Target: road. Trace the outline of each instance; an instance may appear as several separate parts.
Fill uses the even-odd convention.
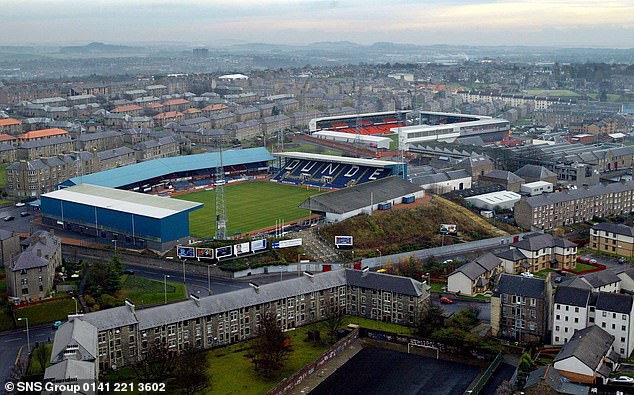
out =
[[[9,377],[11,369],[14,365],[20,347],[24,346],[24,353],[27,346],[26,329],[17,329],[9,331],[0,332],[0,383],[4,383]],[[49,324],[31,328],[29,330],[31,345],[34,348],[36,342],[46,342],[50,339],[52,342],[54,335],[54,331]],[[0,393],[3,393],[3,388]]]

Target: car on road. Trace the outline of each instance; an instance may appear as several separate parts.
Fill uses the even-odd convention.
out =
[[[16,218],[13,216],[7,216],[3,219],[5,222],[12,221]]]
[[[56,330],[62,325],[62,321],[56,321],[52,324],[52,328]]]
[[[24,207],[26,204],[22,202],[19,202],[15,204],[15,207]]]
[[[611,383],[624,384],[634,384],[634,378],[627,376],[620,376],[617,378],[613,378],[609,380]]]
[[[453,300],[446,297],[441,297],[440,299],[440,303],[445,304],[453,304],[454,302]]]
[[[617,262],[620,264],[624,264],[627,263],[627,259],[624,257],[620,257]]]
[[[577,262],[580,263],[589,263],[591,259],[586,257],[578,256],[576,259]]]
[[[25,211],[21,212],[20,215],[21,217],[25,217],[30,216],[30,213]]]
[[[135,274],[135,271],[131,269],[126,269],[122,271],[122,274],[133,275]]]

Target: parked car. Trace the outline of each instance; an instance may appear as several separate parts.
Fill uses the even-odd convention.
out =
[[[441,297],[440,299],[440,303],[445,304],[453,304],[454,302],[453,300],[446,297]]]
[[[618,263],[620,264],[624,264],[627,263],[627,259],[625,257],[621,257],[618,259]]]
[[[522,271],[521,276],[528,278],[533,278],[534,276],[534,274],[529,272],[523,272]]]
[[[561,283],[563,281],[563,277],[559,276],[557,277],[556,277],[554,281],[556,282],[554,283]]]
[[[19,202],[15,204],[15,207],[24,207],[26,204],[22,202]]]
[[[576,261],[579,263],[589,263],[591,259],[586,257],[577,256]]]
[[[56,330],[62,325],[62,321],[56,321],[52,324],[52,328]]]
[[[12,221],[16,218],[13,216],[6,216],[5,218],[4,216],[4,220],[5,222]]]
[[[122,274],[133,275],[135,274],[135,271],[131,269],[126,269],[122,271]]]
[[[596,259],[590,259],[588,263],[592,264],[596,264],[598,263]]]
[[[20,213],[21,218],[22,217],[26,217],[30,215],[30,213],[25,211],[24,211]]]
[[[611,383],[630,384],[634,384],[634,378],[627,376],[620,376],[617,378],[613,378],[609,380]]]

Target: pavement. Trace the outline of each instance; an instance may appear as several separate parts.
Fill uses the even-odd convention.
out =
[[[22,328],[9,331],[0,332],[0,383],[2,384],[6,382],[15,363],[20,347],[24,347],[22,352],[26,352],[27,344],[26,329]],[[52,342],[55,333],[50,324],[47,324],[29,328],[31,347],[34,348],[36,343],[48,342],[49,338]],[[0,393],[3,393],[3,388]]]

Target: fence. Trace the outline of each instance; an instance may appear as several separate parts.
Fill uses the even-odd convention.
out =
[[[290,377],[284,380],[268,393],[268,395],[281,395],[289,393],[296,387],[312,375],[320,368],[331,361],[336,356],[358,341],[359,337],[359,329],[354,329],[350,334],[336,343],[329,349],[324,352],[316,359],[302,368]]]
[[[503,359],[501,351],[496,356],[489,366],[482,374],[471,388],[467,390],[464,394],[477,395],[479,394],[493,374],[494,374],[497,369],[502,361]]]

